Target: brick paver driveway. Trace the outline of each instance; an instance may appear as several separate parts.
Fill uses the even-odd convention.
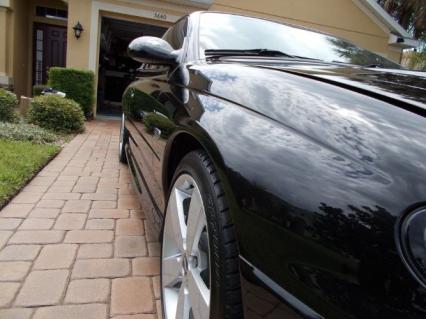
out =
[[[137,199],[132,189],[128,168],[118,162],[119,121],[94,121],[88,123],[86,133],[76,136],[51,163],[44,168],[0,213],[0,318],[35,318],[100,319],[106,318],[149,319],[156,318],[159,310],[159,244],[152,238]]]

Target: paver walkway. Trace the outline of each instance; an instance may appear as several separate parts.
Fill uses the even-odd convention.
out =
[[[119,121],[93,121],[86,124],[86,132],[75,137],[52,162],[47,165],[0,213],[0,319],[28,318],[41,319],[60,318],[75,319],[99,319],[110,318],[155,319],[159,310],[159,243],[152,237],[132,187],[128,168],[118,162]]]

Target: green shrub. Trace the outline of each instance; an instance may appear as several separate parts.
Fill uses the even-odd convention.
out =
[[[55,134],[35,125],[23,123],[10,123],[0,122],[0,139],[6,139],[20,141],[30,141],[38,144],[53,143],[57,141],[59,137]]]
[[[84,127],[84,115],[79,106],[76,102],[70,99],[60,97],[52,95],[46,95],[40,96],[34,98],[28,111],[27,116],[29,122],[40,126],[44,128],[58,132],[69,133],[82,131]]]
[[[48,88],[50,87],[46,85],[34,85],[33,88],[33,97],[40,96],[43,90],[47,89]]]
[[[13,93],[4,89],[0,88],[0,122],[15,122],[18,120],[18,116],[15,110],[16,105],[17,107],[18,101],[16,95]]]
[[[94,86],[95,80],[94,73],[91,71],[67,68],[53,67],[49,69],[49,84],[52,88],[66,93],[66,97],[75,101],[79,104],[84,113],[87,118],[91,117],[93,112],[94,98]]]

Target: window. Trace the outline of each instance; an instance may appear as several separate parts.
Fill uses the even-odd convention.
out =
[[[38,29],[36,30],[35,39],[35,77],[34,81],[36,85],[42,84],[43,80],[43,38],[44,34],[43,30]]]
[[[187,26],[188,20],[189,19],[185,18],[180,20],[166,32],[163,38],[166,41],[176,50],[182,48],[185,36],[187,35]]]
[[[42,17],[50,18],[55,19],[66,20],[68,16],[68,14],[67,10],[61,9],[51,8],[39,6],[36,6],[36,15]]]
[[[199,41],[201,50],[212,49],[239,50],[264,49],[279,51],[292,56],[338,63],[349,63],[358,65],[371,66],[377,65],[387,68],[400,68],[399,65],[376,54],[358,47],[339,38],[301,28],[295,27],[266,20],[231,14],[227,14],[206,12],[201,15],[199,31]]]

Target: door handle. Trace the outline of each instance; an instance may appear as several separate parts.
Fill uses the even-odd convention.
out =
[[[153,136],[157,139],[159,139],[161,136],[162,131],[157,127],[153,127]]]

